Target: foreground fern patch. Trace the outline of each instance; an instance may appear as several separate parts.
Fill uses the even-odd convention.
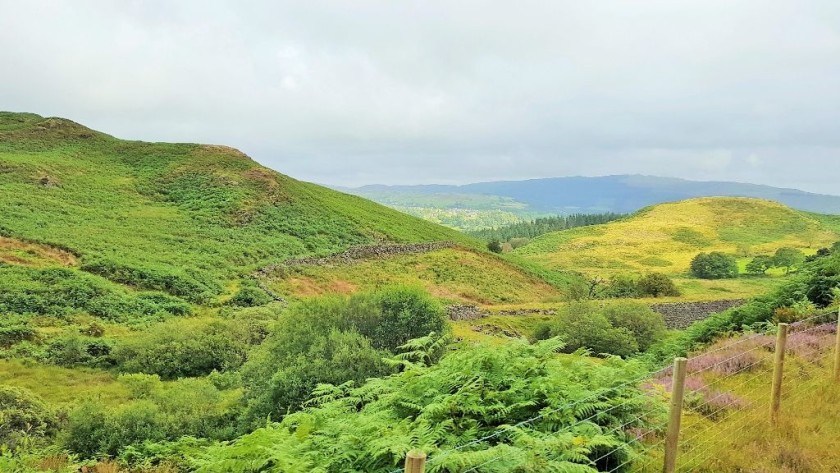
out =
[[[531,345],[518,341],[502,347],[471,346],[445,356],[438,364],[430,366],[411,360],[420,359],[428,347],[418,344],[413,351],[393,361],[402,365],[402,372],[388,377],[371,380],[359,387],[347,384],[341,386],[321,385],[307,408],[230,443],[220,443],[191,458],[192,466],[202,472],[390,472],[398,468],[408,450],[419,449],[429,453],[428,470],[434,472],[463,472],[483,464],[481,471],[550,471],[595,472],[625,464],[637,453],[633,429],[657,430],[662,426],[665,407],[661,399],[646,395],[637,384],[643,366],[617,359],[598,360],[578,355],[558,355],[559,342],[554,339]]]

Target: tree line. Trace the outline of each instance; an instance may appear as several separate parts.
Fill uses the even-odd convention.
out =
[[[520,222],[493,228],[469,232],[473,236],[486,241],[508,242],[518,238],[533,238],[546,233],[580,227],[607,223],[624,217],[627,215],[609,212],[597,214],[576,214],[542,217],[529,221]]]

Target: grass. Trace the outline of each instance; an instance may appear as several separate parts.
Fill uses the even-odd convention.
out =
[[[704,383],[718,392],[729,394],[741,407],[724,411],[713,419],[692,410],[684,411],[677,471],[708,473],[724,472],[813,473],[835,471],[840,463],[840,413],[835,404],[840,391],[840,384],[832,381],[831,350],[793,349],[787,357],[783,387],[782,409],[778,426],[769,424],[769,403],[772,374],[772,349],[756,351],[757,368],[704,375]],[[657,445],[653,454],[639,471],[649,473],[661,471],[662,451]],[[832,346],[833,335],[827,335],[822,347]],[[772,347],[773,338],[767,337],[766,344]]]
[[[819,247],[829,246],[839,238],[840,219],[797,211],[774,202],[743,198],[700,198],[650,207],[628,218],[606,224],[551,233],[536,238],[528,244],[513,251],[510,256],[553,270],[579,271],[589,276],[609,277],[621,273],[661,272],[677,279],[677,284],[692,298],[712,298],[718,293],[730,293],[732,298],[754,295],[775,286],[774,278],[780,274],[772,271],[767,278],[744,278],[732,281],[707,283],[693,280],[687,277],[690,261],[698,252],[720,251],[728,253],[771,254],[780,247],[791,246],[813,254]],[[750,259],[743,256],[739,262],[743,268]]]
[[[117,405],[129,401],[130,394],[123,384],[117,382],[115,375],[107,371],[83,367],[67,368],[45,365],[17,360],[0,360],[0,383],[25,388],[42,397],[45,401],[58,407],[66,407],[84,399],[96,399],[111,405]]]
[[[401,255],[327,266],[302,266],[290,268],[283,277],[272,280],[269,284],[272,290],[292,298],[306,298],[331,293],[350,293],[369,290],[392,284],[404,284],[422,287],[436,297],[445,301],[486,305],[517,303],[551,300],[560,300],[562,296],[558,289],[529,274],[507,261],[494,255],[465,248],[451,248],[426,253]]]

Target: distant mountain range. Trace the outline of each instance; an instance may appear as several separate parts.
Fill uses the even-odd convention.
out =
[[[690,198],[715,196],[748,197],[772,200],[797,209],[819,213],[840,214],[840,196],[816,194],[799,190],[733,182],[707,182],[639,175],[615,175],[600,177],[566,177],[511,181],[485,182],[463,185],[421,185],[399,186],[372,185],[355,188],[341,188],[342,191],[361,196],[403,210],[417,208],[480,210],[489,211],[503,211],[524,217],[546,214],[593,213],[608,212],[629,213],[654,204],[683,200]]]

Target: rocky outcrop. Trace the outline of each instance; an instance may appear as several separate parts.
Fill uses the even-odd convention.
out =
[[[487,312],[481,310],[478,306],[472,305],[451,305],[446,308],[448,318],[453,321],[475,320],[488,316]]]
[[[497,315],[508,316],[516,316],[539,315],[556,315],[556,310],[552,309],[508,309],[504,310],[500,310]]]
[[[744,304],[745,300],[717,300],[719,301],[697,302],[684,302],[653,304],[651,307],[654,311],[663,315],[666,325],[670,329],[682,329],[686,328],[696,321],[704,319],[715,313],[721,312],[731,308]]]

